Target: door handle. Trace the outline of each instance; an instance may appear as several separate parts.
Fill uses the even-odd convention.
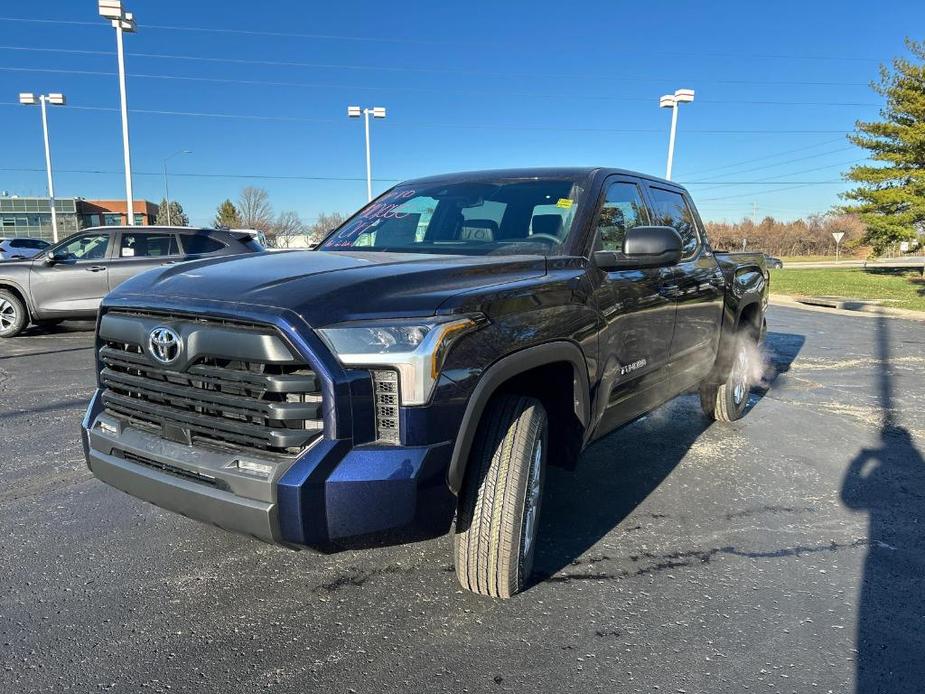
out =
[[[92,272],[98,272],[103,271],[107,269],[105,266],[94,265],[87,268],[86,269],[87,271]]]

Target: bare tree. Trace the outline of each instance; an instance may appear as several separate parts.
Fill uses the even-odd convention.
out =
[[[270,234],[274,221],[272,208],[269,202],[269,197],[266,189],[250,186],[246,186],[240,193],[237,206],[237,210],[241,225],[245,228],[258,230]]]
[[[306,226],[297,213],[293,211],[286,211],[279,214],[270,231],[270,236],[275,247],[280,248],[288,248],[292,246],[297,239],[305,236],[306,230]]]
[[[306,234],[311,244],[317,244],[332,230],[340,226],[346,221],[346,217],[339,212],[329,213],[321,212],[313,223],[307,227]]]
[[[840,231],[845,232],[843,249],[850,252],[863,252],[862,245],[865,232],[865,224],[855,215],[826,214],[822,215],[811,215],[804,219],[799,219],[789,222],[783,222],[767,216],[757,224],[747,218],[738,223],[710,222],[706,224],[711,244],[715,249],[740,250],[760,251],[777,256],[834,255],[836,246],[831,232]]]

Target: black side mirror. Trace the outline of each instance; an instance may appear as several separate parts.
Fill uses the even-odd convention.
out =
[[[44,260],[45,264],[49,265],[53,265],[60,262],[66,261],[68,257],[66,253],[62,251],[47,251],[44,256]]]
[[[629,229],[625,234],[622,253],[611,251],[595,251],[594,262],[600,268],[606,271],[613,270],[657,267],[673,265],[680,260],[682,252],[682,239],[674,228],[666,226],[642,226]]]

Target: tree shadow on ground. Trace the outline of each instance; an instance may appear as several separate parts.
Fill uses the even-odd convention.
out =
[[[534,568],[534,581],[545,580],[571,564],[630,515],[670,474],[712,422],[701,413],[698,396],[685,396],[676,399],[643,418],[599,440],[587,448],[574,470],[548,467]],[[788,370],[805,342],[805,336],[770,331],[767,335],[765,372],[760,384],[753,389],[749,407],[753,408],[772,387],[777,377]]]
[[[869,513],[868,552],[865,562],[858,609],[856,693],[861,694],[921,692],[925,684],[925,538],[925,463],[908,430],[898,424],[893,398],[890,358],[889,319],[881,316],[878,321],[879,404],[882,416],[879,447],[862,450],[850,463],[843,480],[841,497],[847,507]]]

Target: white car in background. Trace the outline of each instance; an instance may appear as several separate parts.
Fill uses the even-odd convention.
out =
[[[26,238],[4,238],[0,237],[0,260],[5,260],[23,258],[30,258],[37,255],[50,246],[48,242],[40,239]]]

